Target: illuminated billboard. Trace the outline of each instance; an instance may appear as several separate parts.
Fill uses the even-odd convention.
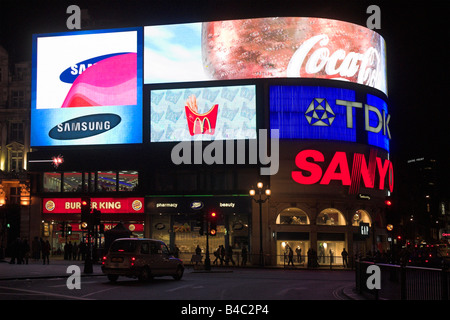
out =
[[[317,18],[288,17],[264,18],[153,26],[144,27],[144,84],[194,81],[290,77],[331,79],[358,83],[375,88],[387,94],[387,89],[385,41],[379,34],[363,26],[336,20]]]
[[[279,130],[279,139],[315,139],[334,140],[363,143],[382,148],[389,152],[389,141],[391,137],[389,127],[390,117],[385,100],[367,93],[365,101],[360,101],[357,97],[355,90],[318,86],[270,86],[270,128]]]
[[[142,143],[142,29],[127,29],[72,32],[33,36],[33,64],[31,122],[31,146],[88,145]]]
[[[158,90],[151,90],[150,116],[151,120],[150,126],[151,142],[171,142],[205,140],[256,139],[256,89],[254,85],[234,86],[176,89]]]
[[[342,151],[335,152],[331,159],[325,157],[325,155],[320,151],[312,149],[307,149],[299,152],[295,158],[295,163],[296,169],[291,171],[291,178],[297,183],[305,185],[319,184],[324,185],[328,185],[334,181],[344,186],[349,186],[349,194],[357,194],[362,186],[367,188],[383,190],[387,189],[391,192],[393,191],[394,181],[393,165],[391,161],[382,157],[378,156],[377,151],[372,149],[368,157],[361,153],[348,154]]]
[[[100,210],[102,214],[113,213],[144,213],[144,198],[138,198],[91,198],[91,209],[95,209]],[[81,214],[81,198],[43,198],[43,213],[68,214],[68,213],[77,214]]]

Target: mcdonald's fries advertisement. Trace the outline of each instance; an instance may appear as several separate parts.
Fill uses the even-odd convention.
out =
[[[233,86],[155,90],[151,91],[150,115],[151,129],[151,142],[176,142],[180,141],[256,139],[256,90],[254,84],[245,86]]]

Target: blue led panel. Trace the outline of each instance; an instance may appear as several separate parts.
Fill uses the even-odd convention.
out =
[[[343,100],[351,102],[355,102],[355,91],[346,89],[315,86],[272,86],[270,89],[270,125],[271,129],[279,129],[279,135],[280,139],[316,139],[339,140],[343,141],[356,142],[356,121],[353,121],[352,128],[347,128],[347,107],[337,100]],[[349,108],[352,118],[355,119],[355,108]]]
[[[370,132],[368,130],[368,144],[382,148],[389,152],[389,132],[388,134],[389,127],[389,123],[386,123],[388,118],[388,107],[386,101],[380,98],[370,94],[367,94],[367,104],[378,109],[379,113],[373,112],[368,112],[369,120],[369,126],[375,128],[381,125],[381,129],[378,133]],[[379,118],[381,114],[381,119]]]

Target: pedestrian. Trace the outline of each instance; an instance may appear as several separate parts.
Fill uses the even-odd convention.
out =
[[[69,241],[67,249],[67,260],[72,260],[72,252],[73,246],[71,242],[72,241]]]
[[[220,261],[220,246],[214,251],[215,261],[214,259],[213,264],[217,264],[218,262],[219,259]]]
[[[175,245],[174,248],[174,256],[175,258],[179,258],[180,249],[176,246],[178,245]]]
[[[66,242],[63,248],[64,254],[64,260],[68,260],[69,251],[68,244],[67,242]]]
[[[22,248],[23,252],[24,263],[27,264],[29,263],[30,253],[30,247],[27,240],[25,239],[22,244]]]
[[[234,267],[235,263],[235,262],[232,256],[233,256],[233,251],[231,246],[228,246],[227,255],[227,262],[230,261],[231,261],[231,262]]]
[[[241,251],[242,257],[242,266],[245,266],[247,262],[247,256],[248,252],[246,246],[244,245],[242,249],[242,253]]]
[[[195,250],[196,258],[196,264],[200,263],[199,262],[201,263],[202,256],[201,255],[202,250],[201,249],[199,245],[198,244]]]
[[[17,259],[17,263],[19,263],[18,257],[18,253],[19,249],[20,240],[21,239],[17,238],[10,244],[9,248],[11,256],[10,264],[15,264]]]
[[[73,260],[77,260],[78,248],[78,246],[76,242],[75,242],[72,247],[72,256]]]
[[[348,267],[348,263],[347,259],[348,257],[348,253],[344,247],[343,250],[341,254],[341,255],[343,259],[343,267]]]
[[[310,268],[312,267],[312,258],[313,260],[312,254],[312,250],[310,247],[307,252],[307,256],[308,260],[307,263],[307,267]]]
[[[301,248],[298,246],[296,249],[296,251],[298,263],[301,263],[302,262],[301,253]]]
[[[43,265],[44,264],[45,266],[45,262],[46,260],[48,265],[49,263],[49,257],[51,249],[51,247],[49,241],[47,240],[44,244],[42,248]]]
[[[220,258],[221,264],[222,266],[225,259],[225,249],[223,245],[220,245]]]
[[[334,262],[334,255],[332,250],[330,248],[329,252],[330,256],[330,264],[333,264]]]
[[[288,250],[288,267],[291,263],[294,268],[293,257],[293,251],[291,247],[289,245]]]

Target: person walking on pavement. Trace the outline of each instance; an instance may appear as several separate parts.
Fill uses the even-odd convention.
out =
[[[25,239],[22,244],[22,248],[23,252],[24,263],[27,264],[29,263],[30,253],[30,247],[27,240]]]
[[[47,240],[44,244],[42,248],[43,265],[44,264],[45,266],[45,262],[46,260],[48,265],[49,263],[49,257],[51,249],[51,247],[49,241]]]
[[[288,250],[288,267],[291,263],[294,268],[293,257],[293,251],[291,247],[289,245]]]
[[[230,246],[228,246],[227,255],[227,262],[230,261],[231,261],[231,262],[234,267],[235,263],[235,262],[232,256],[233,256],[233,254],[232,247]]]
[[[245,266],[247,262],[247,254],[248,254],[246,246],[244,245],[242,249],[242,266]]]
[[[348,259],[348,253],[344,247],[342,252],[341,255],[343,259],[343,267],[348,267],[348,262],[347,257]]]
[[[77,260],[78,248],[78,246],[76,242],[75,242],[72,247],[72,254],[71,252],[73,260]]]

